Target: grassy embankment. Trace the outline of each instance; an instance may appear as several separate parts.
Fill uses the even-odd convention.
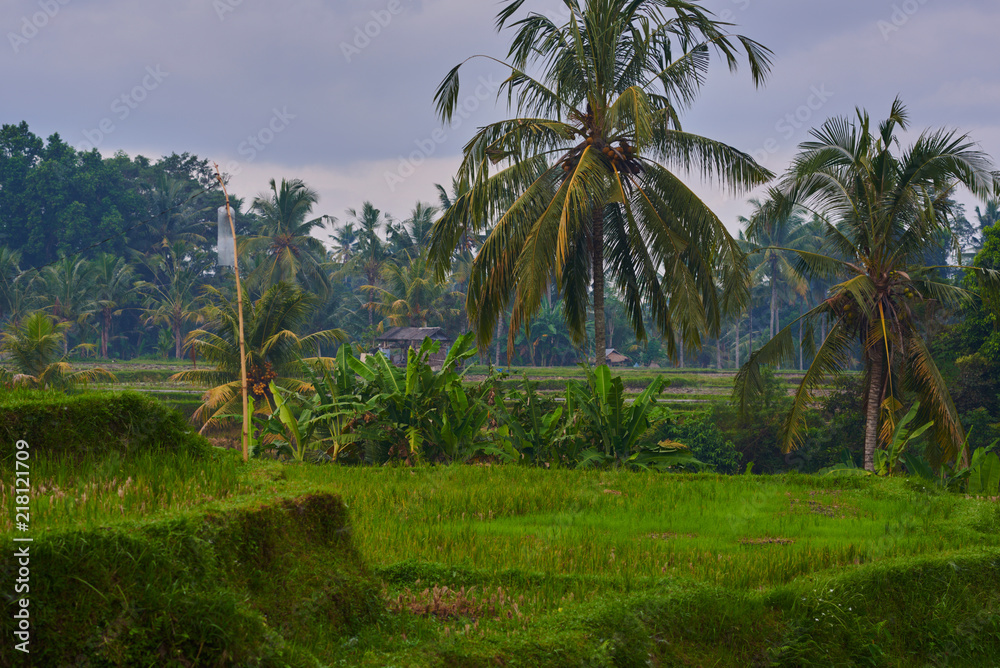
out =
[[[40,617],[63,610],[57,626],[37,626],[40,644],[51,627],[116,666],[156,659],[142,653],[163,652],[161,664],[192,659],[214,665],[222,652],[275,665],[373,665],[768,665],[991,665],[1000,648],[1000,505],[942,493],[904,479],[661,475],[620,471],[566,471],[504,467],[394,468],[366,469],[239,462],[230,454],[152,448],[68,461],[36,451],[32,466],[32,525],[40,558],[33,562]],[[0,495],[4,553],[11,554],[11,488]],[[350,509],[351,532],[344,531],[338,495]],[[2,480],[11,480],[7,450]]]

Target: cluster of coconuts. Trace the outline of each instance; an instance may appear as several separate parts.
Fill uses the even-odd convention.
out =
[[[639,173],[642,169],[641,164],[635,159],[636,151],[626,140],[622,139],[617,147],[589,135],[582,144],[577,147],[563,162],[563,171],[568,172],[575,168],[579,161],[581,152],[588,146],[592,146],[601,152],[611,163],[615,164],[620,171],[633,174]]]
[[[853,324],[856,318],[855,307],[854,301],[846,300],[841,309],[843,317],[848,324]]]

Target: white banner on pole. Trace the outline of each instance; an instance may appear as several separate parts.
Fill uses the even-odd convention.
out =
[[[218,241],[217,245],[218,253],[218,266],[234,267],[234,248],[234,241],[232,232],[227,214],[226,207],[224,206],[218,208]]]

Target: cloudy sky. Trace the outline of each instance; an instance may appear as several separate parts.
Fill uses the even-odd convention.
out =
[[[463,145],[478,126],[505,114],[492,92],[505,72],[480,60],[463,73],[462,114],[447,128],[436,119],[431,98],[437,85],[452,66],[475,53],[504,57],[510,36],[494,32],[494,17],[502,3],[490,0],[5,0],[0,5],[0,76],[5,85],[0,101],[0,124],[24,121],[43,138],[56,132],[75,147],[151,157],[186,151],[217,162],[232,175],[232,188],[243,197],[263,191],[271,178],[302,178],[322,195],[316,213],[346,219],[345,210],[369,201],[398,218],[405,218],[416,201],[436,202],[435,183],[449,184]],[[970,133],[986,152],[1000,160],[1000,57],[995,38],[1000,28],[1000,2],[986,0],[705,0],[704,5],[774,52],[774,67],[766,87],[755,90],[745,70],[733,75],[723,68],[714,71],[699,101],[681,117],[686,130],[719,139],[752,154],[772,171],[782,171],[810,128],[832,115],[851,114],[859,105],[881,120],[898,94],[909,107],[914,129],[945,126]],[[733,198],[694,179],[697,188],[733,230],[737,216],[746,211],[745,196]],[[560,5],[554,0],[528,0],[525,7],[546,12]],[[971,207],[977,202],[969,195],[959,198]]]

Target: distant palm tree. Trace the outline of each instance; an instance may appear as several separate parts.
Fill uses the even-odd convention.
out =
[[[154,281],[140,281],[136,286],[144,297],[144,309],[143,320],[146,325],[159,324],[167,326],[173,335],[175,347],[175,358],[179,359],[183,357],[184,328],[189,323],[200,323],[204,321],[204,311],[198,291],[209,263],[204,255],[193,251],[188,255],[189,249],[182,243],[178,242],[170,246],[165,256],[158,255],[144,260],[145,266],[154,277]]]
[[[391,227],[388,236],[388,240],[392,248],[391,252],[397,260],[418,255],[424,253],[430,240],[430,235],[438,209],[418,202],[412,211],[410,217],[398,224]]]
[[[53,316],[61,323],[67,323],[66,333],[63,337],[64,355],[69,353],[69,334],[82,325],[93,315],[95,308],[93,287],[94,283],[93,265],[83,258],[62,257],[56,262],[44,268],[40,274],[40,289],[42,301]]]
[[[447,303],[448,298],[457,294],[444,283],[439,283],[427,261],[426,255],[417,255],[401,265],[389,261],[382,267],[382,287],[371,285],[362,286],[361,289],[369,291],[379,298],[376,310],[394,326],[413,326],[426,327],[431,321],[439,324],[453,313],[455,306]]]
[[[201,246],[207,245],[207,236],[211,230],[211,207],[206,205],[193,184],[189,182],[172,178],[162,172],[157,178],[156,185],[147,193],[148,207],[151,218],[140,228],[131,244],[132,248],[144,255],[162,254],[179,242]]]
[[[766,276],[770,292],[770,336],[775,337],[780,327],[778,294],[782,285],[802,297],[808,289],[808,280],[793,264],[791,250],[812,250],[816,243],[812,230],[805,222],[801,212],[793,207],[781,207],[781,193],[771,192],[765,203],[753,198],[749,201],[754,210],[749,219],[741,216],[739,221],[746,226],[747,238],[756,253],[760,255],[759,262],[750,275],[751,284],[763,284]]]
[[[272,286],[258,299],[244,305],[244,326],[247,364],[248,390],[262,410],[267,410],[273,399],[267,386],[272,379],[278,385],[298,391],[311,389],[308,383],[295,379],[301,373],[300,354],[311,349],[317,341],[330,342],[345,341],[347,337],[341,329],[331,329],[300,336],[299,329],[311,316],[317,305],[317,299],[294,284],[279,282]],[[239,324],[236,305],[215,288],[208,288],[208,295],[212,302],[206,313],[206,328],[192,331],[187,338],[187,344],[195,349],[200,357],[215,367],[183,371],[170,379],[212,386],[205,394],[203,405],[195,412],[193,419],[204,422],[203,429],[226,415],[240,412],[241,386]],[[305,358],[308,363],[316,358]]]
[[[907,113],[897,98],[887,119],[874,128],[867,113],[859,109],[855,120],[834,117],[812,132],[815,141],[805,142],[780,186],[787,201],[816,206],[825,217],[826,246],[823,253],[793,249],[803,270],[813,275],[841,281],[830,289],[830,297],[805,314],[810,340],[814,321],[827,316],[833,323],[800,384],[784,428],[783,447],[787,452],[801,442],[803,414],[813,400],[813,393],[827,375],[846,367],[852,345],[862,346],[865,372],[865,468],[873,471],[875,449],[891,437],[904,389],[913,392],[920,403],[920,421],[933,420],[934,444],[926,452],[936,464],[955,459],[964,440],[964,431],[946,385],[915,322],[913,312],[916,306],[934,300],[953,305],[971,297],[968,292],[942,280],[934,269],[925,266],[926,248],[946,226],[952,189],[960,182],[981,197],[997,191],[1000,183],[991,161],[967,136],[944,130],[924,131],[910,147],[897,156],[892,149],[900,145],[895,131],[908,129]],[[791,324],[752,355],[736,377],[734,394],[743,406],[762,391],[760,364],[773,364],[794,355]],[[1000,272],[966,267],[995,295],[1000,289]]]
[[[256,268],[254,279],[263,286],[267,287],[279,281],[294,283],[304,287],[313,284],[329,290],[329,279],[323,267],[326,257],[326,250],[321,241],[312,235],[313,231],[325,227],[326,216],[309,219],[310,213],[320,197],[300,179],[282,180],[280,188],[272,178],[270,184],[271,193],[261,193],[253,202],[252,209],[259,216],[260,230],[259,236],[246,239],[241,244],[240,253],[262,253],[263,257]]]
[[[348,209],[347,213],[354,218],[358,225],[358,251],[350,265],[350,270],[360,273],[368,286],[375,286],[380,278],[383,265],[390,257],[387,245],[379,233],[381,227],[392,222],[390,218],[382,216],[381,211],[365,200],[360,213],[353,209]],[[369,291],[365,308],[368,309],[369,329],[374,325],[374,311],[377,307],[373,292]]]
[[[1000,200],[991,197],[986,204],[981,212],[979,205],[975,207],[980,232],[986,228],[994,226],[1000,219]]]
[[[335,245],[334,251],[332,251],[334,259],[342,264],[346,264],[351,260],[355,253],[359,238],[358,233],[354,226],[354,223],[349,221],[342,226],[335,229],[334,233],[329,236]]]
[[[100,319],[101,334],[100,353],[103,358],[108,358],[108,347],[111,336],[113,319],[121,315],[124,306],[132,300],[135,287],[134,269],[123,258],[110,254],[102,254],[94,261],[94,300]]]
[[[14,383],[45,388],[62,388],[72,385],[101,379],[115,381],[115,377],[102,368],[73,371],[71,365],[59,356],[59,349],[65,347],[66,333],[72,324],[66,321],[58,322],[54,317],[38,310],[23,319],[21,323],[9,323],[0,340],[0,350],[14,366]]]

